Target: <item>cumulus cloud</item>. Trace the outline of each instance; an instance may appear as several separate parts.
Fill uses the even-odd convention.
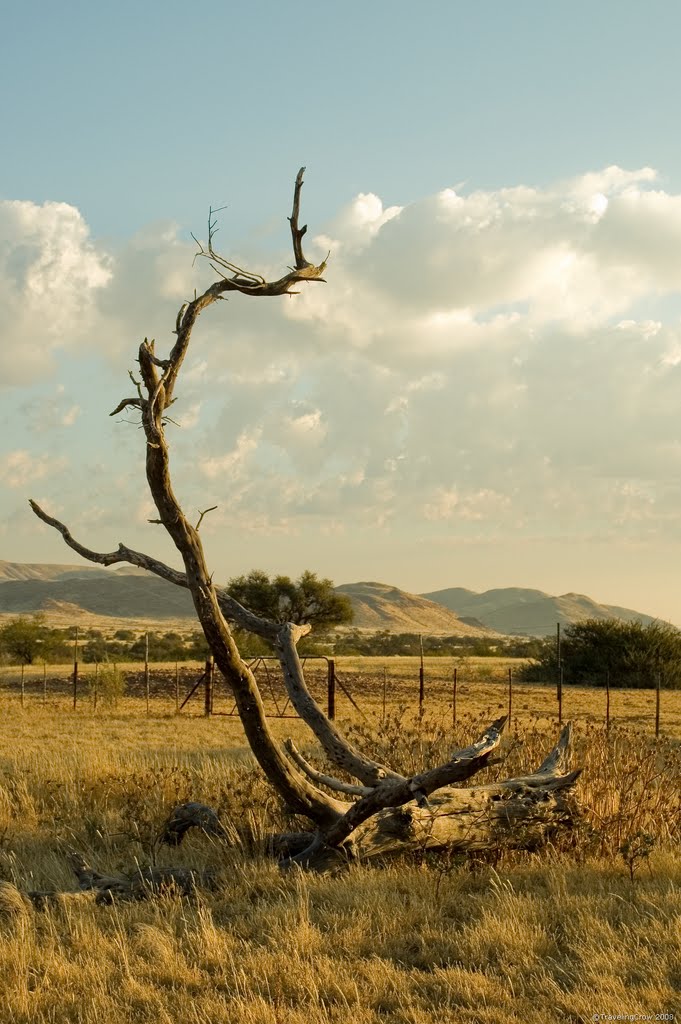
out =
[[[57,349],[65,349],[82,341],[93,323],[95,294],[107,285],[111,275],[108,256],[96,248],[90,239],[88,228],[78,210],[64,203],[48,202],[41,205],[25,201],[0,201],[0,300],[3,310],[3,344],[0,350],[0,381],[4,386],[28,383],[43,376],[52,369],[52,356]]]
[[[46,477],[61,472],[67,464],[67,460],[63,458],[55,459],[48,455],[34,455],[22,448],[8,453],[0,459],[0,480],[8,487],[12,489],[25,488]]]
[[[327,285],[311,284],[292,299],[253,302],[240,295],[206,312],[199,321],[172,415],[183,428],[169,427],[180,485],[192,506],[221,503],[207,530],[229,522],[245,529],[295,531],[303,523],[368,523],[420,537],[447,535],[552,536],[571,530],[587,535],[650,536],[674,527],[681,466],[681,429],[677,413],[681,374],[681,197],[660,190],[654,171],[610,168],[542,188],[524,186],[488,191],[450,187],[416,202],[387,208],[369,191],[356,197],[308,243],[308,258],[322,259],[331,248]],[[71,343],[64,332],[78,309],[123,370],[144,334],[156,337],[159,352],[171,344],[175,310],[195,285],[207,284],[206,268],[190,269],[192,251],[172,225],[155,225],[110,255],[97,250],[75,210],[49,207],[13,222],[10,247],[2,251],[3,289],[16,312],[10,349],[17,357],[16,384],[40,350],[20,316],[22,296],[34,302],[32,315],[56,326],[51,349]],[[53,418],[76,437],[84,421],[77,395],[68,390],[53,408]],[[5,483],[22,478],[21,462],[3,467]],[[280,272],[273,256],[263,272]]]

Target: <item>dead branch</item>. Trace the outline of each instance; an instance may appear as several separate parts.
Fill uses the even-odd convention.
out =
[[[198,532],[200,528],[202,522],[205,515],[212,511],[216,510],[219,506],[215,505],[202,511],[200,510],[199,518],[194,529]]]
[[[212,209],[209,216],[207,249],[199,243],[199,252],[218,272],[221,278],[181,307],[175,320],[175,339],[167,359],[156,356],[154,340],[145,339],[139,347],[140,381],[131,374],[139,398],[123,400],[118,408],[139,407],[145,437],[146,479],[159,519],[178,550],[185,570],[180,572],[147,555],[120,545],[114,553],[96,553],[75,540],[66,526],[31,501],[31,509],[46,524],[59,531],[67,545],[88,560],[106,565],[125,560],[188,590],[216,665],[231,687],[248,742],[263,771],[291,811],[310,818],[317,830],[304,847],[298,842],[290,863],[319,867],[340,856],[368,856],[400,846],[405,849],[437,843],[475,849],[498,841],[502,825],[536,825],[535,833],[553,825],[563,812],[563,795],[573,784],[579,772],[558,773],[566,762],[569,737],[556,748],[535,773],[494,787],[484,786],[470,790],[452,789],[452,783],[465,781],[486,765],[499,745],[504,719],[494,722],[473,745],[455,753],[449,761],[409,779],[372,759],[348,742],[309,694],[296,645],[310,627],[274,623],[243,608],[224,588],[216,587],[207,565],[199,530],[206,509],[193,526],[185,514],[172,488],[165,411],[174,400],[174,389],[200,312],[232,290],[259,297],[293,294],[298,283],[322,280],[327,260],[316,266],[306,261],[301,243],[308,226],[299,227],[300,199],[304,171],[302,167],[296,177],[290,223],[295,266],[277,280],[268,282],[261,275],[245,270],[216,252],[213,243],[217,228]],[[234,623],[266,639],[276,649],[290,701],[311,729],[331,763],[360,782],[357,786],[318,772],[292,747],[287,753],[272,735],[254,675],[236,646],[229,623]],[[199,804],[177,809],[164,831],[168,842],[179,842],[186,829],[195,825],[215,827],[210,810]],[[81,874],[93,888],[114,891],[114,883],[81,864]],[[341,801],[326,790],[358,798],[355,802]],[[525,842],[519,832],[512,841]]]

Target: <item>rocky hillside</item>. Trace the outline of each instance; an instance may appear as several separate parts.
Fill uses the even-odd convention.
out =
[[[354,613],[353,627],[373,631],[386,630],[397,633],[423,633],[431,635],[488,636],[494,632],[491,628],[465,622],[456,614],[441,605],[424,597],[408,593],[392,586],[376,582],[362,582],[342,585],[335,589],[350,598]]]
[[[495,589],[480,593],[462,588],[450,588],[420,595],[463,617],[473,617],[486,626],[503,633],[541,636],[550,635],[555,632],[557,622],[564,626],[586,618],[606,619],[615,618],[627,621],[638,620],[647,625],[655,619],[643,613],[617,606],[602,604],[585,595],[570,593],[559,596],[552,596],[542,591],[525,588],[511,588]]]
[[[573,593],[555,597],[541,591],[524,588],[504,588],[478,593],[462,588],[453,588],[417,595],[377,581],[339,585],[337,590],[350,598],[355,613],[354,626],[362,630],[419,633],[434,635],[483,636],[496,633],[521,634],[541,636],[554,633],[557,621],[565,625],[587,617],[637,619],[647,624],[654,620],[649,616],[623,607],[601,604],[586,596]],[[193,605],[187,592],[137,568],[124,566],[112,569],[86,564],[31,564],[0,561],[0,614],[16,614],[43,611],[50,615],[59,610],[62,618],[69,612],[76,619],[79,613],[115,618],[158,620],[194,619]]]

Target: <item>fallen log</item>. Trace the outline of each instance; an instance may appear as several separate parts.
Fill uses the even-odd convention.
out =
[[[554,749],[532,774],[465,789],[441,784],[444,777],[447,781],[464,780],[489,763],[491,753],[496,750],[505,719],[496,721],[474,745],[456,752],[446,765],[407,779],[391,777],[380,781],[375,787],[354,787],[364,794],[326,831],[285,833],[273,836],[267,846],[285,868],[295,865],[322,871],[349,860],[364,861],[380,856],[436,849],[459,853],[504,849],[536,849],[561,830],[570,830],[581,817],[581,811],[571,792],[582,770],[569,770],[571,726],[565,726]],[[192,826],[205,831],[207,819],[211,824],[211,834],[217,835],[226,832],[213,811],[200,804],[190,803],[175,808],[168,821],[183,823],[173,842],[178,845]],[[296,752],[299,764],[308,763]]]
[[[184,867],[136,867],[119,875],[106,875],[95,870],[79,852],[72,850],[66,855],[78,882],[78,890],[16,890],[16,907],[22,901],[28,900],[37,910],[43,910],[66,899],[81,896],[94,897],[96,904],[110,904],[117,901],[134,902],[170,896],[193,897],[199,890],[216,891],[219,887],[218,873],[213,870],[201,870]],[[9,883],[3,883],[3,893],[0,902],[0,910],[12,907],[12,891],[16,888]]]
[[[352,819],[339,831],[317,832],[306,849],[289,854],[283,866],[296,864],[318,870],[329,869],[344,859],[364,861],[378,856],[443,848],[455,853],[503,849],[536,849],[560,830],[571,829],[581,817],[581,811],[571,792],[582,770],[567,771],[572,730],[569,724],[563,729],[558,743],[533,774],[469,788],[442,787],[424,796],[423,781],[430,773],[412,778],[410,785],[418,794],[416,799],[403,800],[403,792],[390,780],[378,787],[394,786],[396,794],[393,806],[386,806],[385,794],[375,794],[383,809],[374,812],[368,805],[365,819],[355,826],[349,811],[346,817]],[[484,743],[484,738],[476,745],[455,755],[465,762],[469,753]],[[372,797],[366,797],[357,802],[355,818],[362,817],[361,805]]]

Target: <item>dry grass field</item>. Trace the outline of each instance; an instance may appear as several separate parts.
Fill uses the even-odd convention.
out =
[[[137,687],[115,707],[93,707],[89,696],[73,712],[65,673],[43,705],[40,669],[27,674],[24,707],[20,706],[16,670],[3,670],[0,695],[0,985],[1,1024],[162,1022],[166,1024],[320,1024],[330,1022],[425,1024],[590,1021],[598,1014],[681,1014],[681,693],[663,693],[663,736],[657,742],[650,736],[652,692],[613,691],[611,734],[604,734],[602,691],[567,690],[563,712],[576,722],[574,762],[585,769],[576,791],[585,808],[584,828],[539,853],[501,852],[478,859],[435,855],[351,868],[332,877],[280,872],[266,854],[264,836],[291,824],[252,762],[237,719],[173,713],[171,695],[159,689],[148,714]],[[459,663],[458,722],[453,729],[449,688],[453,664],[426,667],[426,714],[414,715],[419,680],[409,659],[340,660],[338,672],[362,710],[358,712],[340,691],[337,710],[355,740],[406,771],[443,758],[453,747],[468,741],[505,703],[507,665]],[[219,874],[218,889],[192,897],[98,906],[89,894],[62,895],[48,910],[38,911],[18,895],[21,890],[77,888],[66,861],[67,849],[76,848],[99,870],[111,873],[150,863],[211,867]],[[480,782],[536,767],[557,734],[553,688],[517,686],[505,764],[487,769]],[[158,829],[174,804],[192,798],[217,808],[232,838],[227,844],[194,834],[177,851],[157,846]],[[272,727],[321,762],[300,721],[277,719]],[[632,860],[633,877],[619,849],[629,840],[652,852]],[[383,664],[391,671],[383,720]]]

